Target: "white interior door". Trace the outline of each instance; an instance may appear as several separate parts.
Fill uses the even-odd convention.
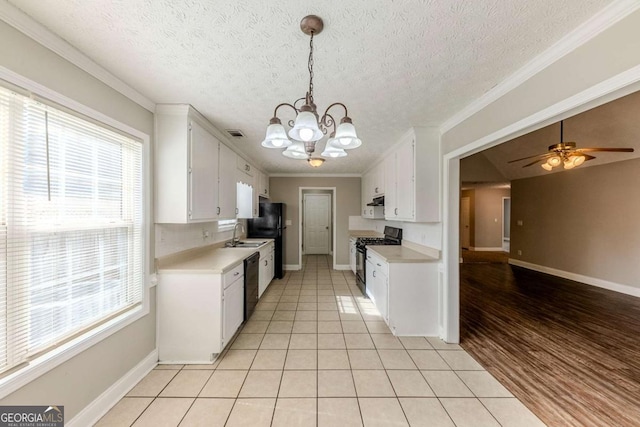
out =
[[[303,212],[304,254],[329,254],[330,249],[331,209],[331,194],[304,194],[303,199],[304,210]]]
[[[464,249],[469,249],[470,245],[470,197],[461,197],[460,214],[460,223],[461,247]]]

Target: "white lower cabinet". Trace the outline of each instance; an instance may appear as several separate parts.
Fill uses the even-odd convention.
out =
[[[159,362],[164,363],[185,363],[202,364],[211,363],[230,341],[244,320],[244,264],[241,262],[223,274],[207,273],[160,273],[157,288],[158,340]]]
[[[223,323],[222,346],[224,347],[228,344],[235,333],[243,322],[244,318],[244,275],[238,278],[233,282],[224,288],[223,293]]]
[[[438,271],[437,262],[387,262],[372,250],[368,248],[367,253],[366,278],[366,287],[367,293],[395,336],[438,336]]]
[[[357,261],[356,256],[357,258],[356,239],[354,238],[350,238],[349,247],[349,257],[350,263],[349,261],[351,271],[355,274],[356,274],[356,267]]]
[[[273,279],[275,270],[274,267],[274,257],[275,245],[273,242],[260,249],[259,272],[259,278],[258,295],[260,298]]]

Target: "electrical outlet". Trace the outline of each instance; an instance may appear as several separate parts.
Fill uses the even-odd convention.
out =
[[[523,226],[523,220],[517,220],[517,225],[519,226]]]
[[[522,250],[517,250],[517,253],[520,257],[522,254]]]
[[[210,237],[210,233],[209,230],[203,229],[202,232],[202,236],[203,240],[204,240]]]

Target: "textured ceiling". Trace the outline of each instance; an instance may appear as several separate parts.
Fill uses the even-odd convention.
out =
[[[578,148],[605,147],[634,148],[634,153],[595,152],[590,154],[597,158],[584,163],[580,168],[588,167],[632,159],[640,157],[640,92],[636,92],[564,120],[564,140],[575,142]],[[507,180],[511,180],[565,171],[562,167],[556,168],[551,172],[547,172],[538,165],[523,168],[529,161],[511,163],[507,161],[534,155],[546,153],[549,146],[560,142],[560,126],[558,122],[464,159],[461,164],[461,168],[466,168],[468,173],[461,172],[467,181],[485,181],[503,182],[499,177],[488,177],[486,171],[491,168],[486,166],[487,159]]]
[[[10,0],[10,2],[156,103],[190,103],[220,129],[241,129],[247,137],[232,142],[260,167],[271,173],[362,173],[412,125],[438,125],[466,106],[611,2],[607,0],[474,0],[368,0],[282,1],[231,0],[68,0],[62,1]],[[325,20],[325,30],[315,38],[315,99],[320,111],[335,101],[345,102],[364,145],[345,158],[328,160],[320,169],[312,170],[305,162],[287,159],[278,151],[259,147],[275,105],[304,97],[308,82],[307,68],[308,38],[298,29],[301,17],[315,13]]]

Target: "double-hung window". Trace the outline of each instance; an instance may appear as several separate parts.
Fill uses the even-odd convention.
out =
[[[143,252],[143,149],[141,141],[93,121],[0,87],[0,375],[19,368],[35,358],[98,327],[130,310],[141,307],[144,293]]]

